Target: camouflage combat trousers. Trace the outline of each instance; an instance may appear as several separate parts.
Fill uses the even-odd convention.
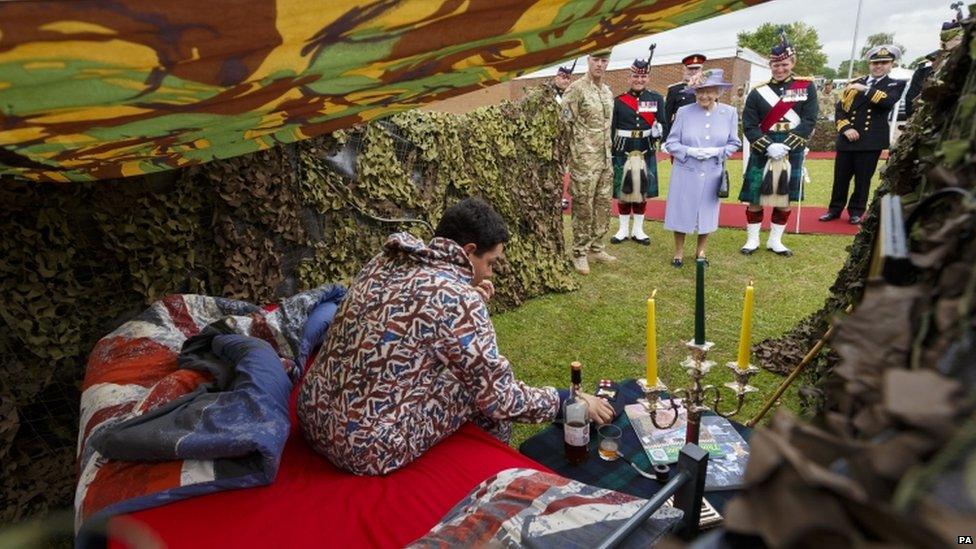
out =
[[[589,252],[599,252],[604,248],[603,239],[609,228],[609,217],[611,206],[611,197],[613,185],[613,171],[611,162],[604,162],[592,167],[571,170],[569,190],[572,200],[573,257],[585,256]]]

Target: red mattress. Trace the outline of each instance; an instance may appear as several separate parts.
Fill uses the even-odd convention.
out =
[[[414,463],[386,477],[362,477],[339,471],[307,445],[298,430],[292,393],[292,429],[275,482],[269,486],[223,492],[189,499],[126,515],[127,519],[141,523],[169,547],[283,547],[300,546],[371,547],[401,547],[422,536],[479,483],[501,470],[518,467],[550,471],[546,467],[522,455],[472,424],[468,424],[433,448]],[[124,543],[112,541],[110,547],[127,547]]]

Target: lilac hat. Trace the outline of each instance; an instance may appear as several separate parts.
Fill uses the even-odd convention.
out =
[[[708,87],[717,87],[727,89],[732,87],[732,83],[724,81],[724,69],[708,69],[702,74],[703,78],[700,83],[692,87],[695,90]]]

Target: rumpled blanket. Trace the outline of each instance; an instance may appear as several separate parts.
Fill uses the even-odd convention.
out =
[[[596,547],[634,515],[647,500],[614,491],[588,485],[553,474],[530,469],[507,469],[481,483],[424,536],[410,545],[411,549],[460,547],[531,547],[588,548]],[[622,542],[621,547],[650,547],[675,526],[682,516],[682,511],[665,505]]]
[[[241,301],[197,295],[170,295],[154,303],[148,309],[99,341],[90,355],[82,390],[78,453],[79,475],[75,498],[76,528],[90,519],[152,507],[188,497],[229,489],[262,485],[273,482],[290,426],[289,395],[307,360],[324,336],[346,289],[331,285],[304,292],[265,308]]]

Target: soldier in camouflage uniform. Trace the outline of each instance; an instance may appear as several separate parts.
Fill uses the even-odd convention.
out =
[[[610,49],[604,49],[588,56],[588,70],[586,76],[572,83],[563,96],[563,117],[570,124],[572,133],[570,145],[570,194],[572,198],[573,266],[581,274],[589,274],[588,254],[595,261],[608,263],[616,261],[616,257],[609,254],[604,250],[603,238],[608,231],[613,175],[611,156],[611,125],[614,99],[610,88],[602,81],[610,54]]]

